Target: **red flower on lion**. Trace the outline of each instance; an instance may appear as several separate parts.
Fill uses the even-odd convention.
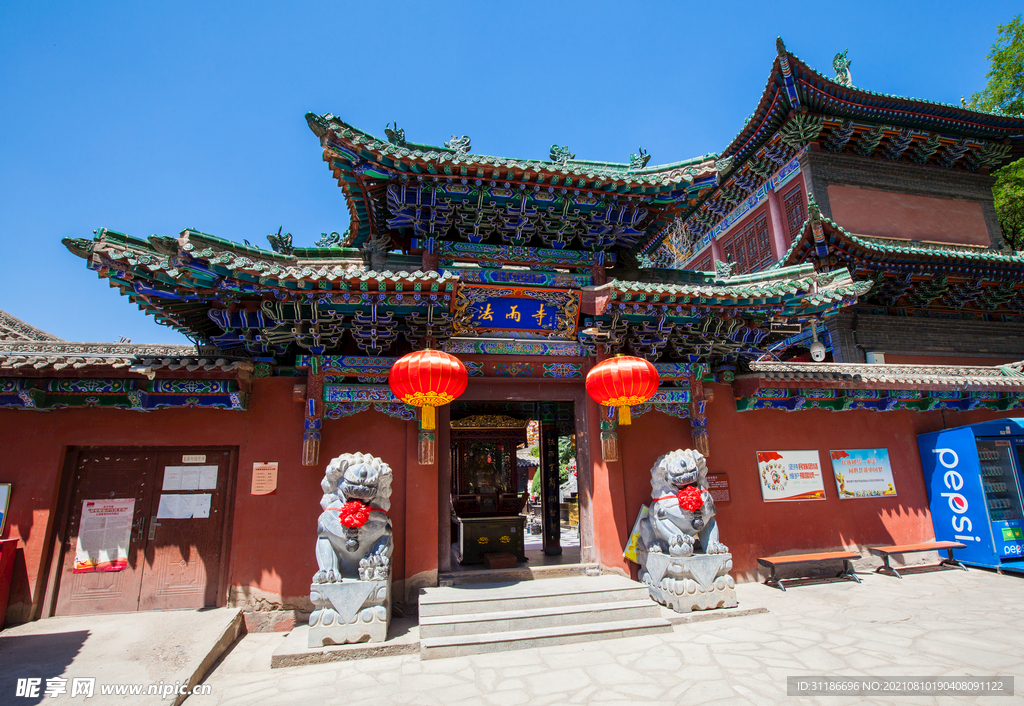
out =
[[[371,508],[369,506],[357,500],[353,500],[345,503],[339,511],[339,518],[342,525],[352,528],[358,528],[363,526],[369,518]]]
[[[689,511],[697,511],[701,509],[704,503],[700,489],[693,486],[687,486],[679,491],[677,496],[680,507]]]

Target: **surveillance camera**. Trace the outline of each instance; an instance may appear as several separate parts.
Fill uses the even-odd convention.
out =
[[[825,346],[821,342],[815,341],[810,347],[810,353],[813,361],[818,362],[824,361],[826,354]]]

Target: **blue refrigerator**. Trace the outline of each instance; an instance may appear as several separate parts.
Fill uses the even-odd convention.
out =
[[[936,538],[940,541],[958,541],[968,546],[954,551],[955,557],[964,564],[1024,573],[1024,418],[1010,418],[959,427],[917,436]]]

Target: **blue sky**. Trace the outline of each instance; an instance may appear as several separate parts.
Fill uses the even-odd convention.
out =
[[[88,237],[101,226],[138,236],[175,235],[188,226],[225,238],[262,243],[282,225],[298,245],[311,245],[321,232],[347,228],[345,205],[302,115],[331,112],[380,137],[387,122],[397,120],[410,141],[441,144],[453,134],[471,135],[474,153],[546,159],[550,144],[568,145],[580,159],[623,161],[641,144],[658,164],[723,150],[757,105],[775,55],[775,37],[781,35],[792,52],[827,76],[835,53],[848,48],[854,84],[870,90],[954,103],[983,87],[996,27],[1020,11],[1019,2],[828,3],[540,2],[489,3],[363,2],[45,3],[5,0],[0,5],[0,274],[0,308],[56,335],[77,341],[185,342],[183,337],[146,317],[60,245],[63,237]]]

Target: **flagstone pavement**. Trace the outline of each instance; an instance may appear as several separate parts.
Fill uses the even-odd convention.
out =
[[[863,583],[837,582],[792,586],[785,593],[756,583],[737,586],[742,607],[764,606],[768,612],[675,625],[672,633],[421,662],[418,655],[393,656],[270,670],[270,656],[283,638],[281,634],[252,634],[245,636],[207,677],[212,695],[188,697],[186,706],[340,705],[421,704],[450,706],[493,704],[501,706],[559,704],[835,704],[888,703],[905,705],[979,703],[993,706],[1024,703],[1024,577],[972,569],[907,574],[904,578],[862,573]],[[786,676],[1015,676],[1016,696],[870,696],[786,697]]]

